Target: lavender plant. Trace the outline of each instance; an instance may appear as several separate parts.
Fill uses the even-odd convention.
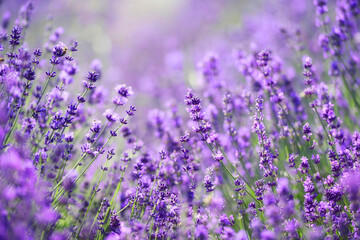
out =
[[[100,60],[91,61],[88,73],[80,71],[76,52],[82,50],[77,41],[62,40],[63,28],[56,28],[38,49],[29,46],[26,36],[32,34],[30,26],[34,5],[31,1],[20,8],[18,17],[13,22],[10,12],[4,12],[0,32],[0,140],[1,144],[0,161],[0,239],[9,239],[242,239],[360,239],[360,138],[358,117],[360,113],[359,82],[359,29],[360,3],[355,0],[339,0],[332,4],[324,0],[314,0],[307,11],[316,13],[312,30],[318,37],[317,41],[300,37],[302,32],[280,28],[280,36],[286,41],[285,56],[269,40],[266,46],[238,47],[225,40],[226,50],[207,54],[198,64],[199,87],[195,87],[179,77],[179,83],[184,90],[182,99],[172,98],[166,105],[139,114],[131,103],[136,96],[131,86],[119,82],[108,95],[100,85],[104,75]],[[77,81],[82,83],[80,90],[73,86]],[[171,74],[170,69],[163,69],[164,75]]]

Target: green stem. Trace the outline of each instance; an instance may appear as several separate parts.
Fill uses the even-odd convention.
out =
[[[17,121],[22,108],[22,104],[17,112],[16,116],[13,122],[10,130],[4,141],[3,146],[7,145],[8,143],[8,141],[12,135],[16,127]]]
[[[75,180],[74,183],[77,183],[78,181],[85,173],[96,159],[104,149],[107,145],[109,142],[113,137],[111,134],[109,137],[102,147],[97,153],[87,166],[85,168]],[[72,173],[70,172],[51,190],[54,191],[66,178],[67,177]],[[64,191],[64,188],[63,190],[58,193],[60,194],[55,195],[54,200],[55,203],[57,200]],[[121,124],[117,127],[119,128],[116,128],[115,133],[119,132],[117,131],[125,124]],[[128,117],[127,115],[126,119]],[[78,162],[80,162],[79,160]]]
[[[139,189],[138,187],[135,195],[135,199],[132,207],[130,217],[130,221],[132,219],[135,207],[137,203],[137,198],[139,190]]]
[[[96,194],[99,187],[101,181],[103,177],[103,175],[105,171],[106,170],[102,170],[100,177],[97,183],[96,187],[93,191],[93,194],[92,194],[90,202],[88,206],[85,214],[80,225],[79,229],[77,233],[76,237],[77,239],[79,235],[84,223],[90,209],[92,205],[95,195]],[[104,167],[105,169],[110,159],[107,159],[107,161],[105,163]]]
[[[124,170],[121,175],[120,180],[118,184],[110,202],[110,208],[108,208],[105,214],[105,219],[104,217],[106,223],[104,229],[107,230],[108,224],[108,222],[107,222],[110,211],[110,209],[113,209],[116,201],[117,196],[121,188],[122,183],[123,181],[124,175],[129,165],[129,162],[127,162],[127,163]],[[98,213],[95,217],[91,228],[93,227],[96,221],[97,217],[99,213],[98,211]]]
[[[51,78],[51,76],[48,76],[47,80],[46,81],[45,85],[43,89],[39,99],[37,103],[37,105],[39,104],[47,88]],[[50,75],[51,75],[54,69],[55,65],[53,63],[50,71]]]
[[[22,102],[26,92],[26,88],[25,86],[19,101],[20,105],[18,112],[17,110],[16,116],[12,124],[11,128],[6,137],[3,143],[3,147],[4,146],[8,144],[8,141],[12,135],[16,127],[17,122],[21,111],[23,106],[24,105],[26,101]],[[28,85],[30,81],[28,79]]]
[[[155,186],[157,184],[158,176],[160,171],[162,160],[162,158],[159,163],[155,177],[154,183],[152,187],[149,195],[148,199],[149,201],[151,197]],[[146,209],[146,206],[144,206],[141,213],[140,219],[142,219],[143,216]]]

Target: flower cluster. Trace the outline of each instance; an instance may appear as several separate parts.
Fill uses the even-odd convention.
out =
[[[360,239],[360,89],[359,2],[350,0],[325,1],[314,0],[312,5],[303,3],[308,15],[301,15],[296,7],[279,0],[277,4],[282,6],[287,14],[313,20],[303,31],[281,28],[282,39],[270,40],[273,26],[262,33],[259,43],[247,45],[251,33],[238,29],[230,39],[225,36],[217,36],[218,41],[193,70],[200,74],[192,74],[188,82],[182,81],[190,67],[176,67],[185,74],[176,75],[171,67],[164,67],[159,75],[149,77],[158,104],[144,108],[138,93],[142,91],[134,79],[134,89],[125,83],[114,85],[109,92],[99,84],[107,81],[101,62],[96,59],[91,62],[87,72],[82,72],[79,67],[83,63],[78,54],[83,44],[63,39],[64,28],[53,29],[41,48],[32,48],[27,42],[27,36],[34,33],[29,29],[35,5],[30,1],[21,7],[17,18],[13,22],[10,12],[4,12],[0,29],[0,239],[108,239],[308,239]],[[177,84],[158,89],[155,78],[175,79]],[[244,46],[239,49],[238,36],[244,41]],[[276,24],[266,15],[265,22]],[[131,104],[135,99],[137,108]],[[259,25],[252,32],[258,31]]]

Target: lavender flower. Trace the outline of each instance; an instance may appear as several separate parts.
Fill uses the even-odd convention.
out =
[[[352,0],[315,0],[312,5],[302,0],[295,3],[278,0],[263,8],[256,8],[257,14],[242,14],[243,28],[234,27],[224,32],[223,24],[218,24],[222,15],[230,16],[240,5],[234,1],[226,3],[215,1],[183,3],[177,10],[175,18],[167,24],[183,34],[175,39],[163,35],[161,27],[143,34],[143,29],[139,27],[137,41],[123,41],[125,48],[112,39],[115,34],[105,35],[118,18],[104,5],[103,12],[111,16],[111,22],[98,21],[103,31],[90,42],[105,61],[85,59],[93,54],[80,33],[78,41],[68,38],[64,28],[55,26],[56,22],[48,18],[44,35],[35,27],[43,21],[33,1],[28,1],[13,15],[17,2],[2,2],[4,9],[0,26],[0,231],[0,239],[301,239],[360,239],[359,170],[360,166],[359,99],[359,30],[360,3]],[[60,6],[58,13],[65,12],[71,19],[73,5]],[[203,31],[204,23],[217,26],[216,31]],[[119,75],[133,85],[122,84],[115,78]],[[208,52],[196,67],[192,65],[204,52]],[[289,27],[277,31],[273,27],[285,23]],[[104,46],[98,48],[96,39],[100,39]],[[91,66],[86,72],[82,68],[86,63]],[[269,14],[281,10],[281,16]],[[105,59],[110,51],[113,59]],[[30,28],[31,20],[37,25]],[[42,47],[34,45],[44,42]]]

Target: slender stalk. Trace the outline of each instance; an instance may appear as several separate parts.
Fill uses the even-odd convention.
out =
[[[128,203],[128,204],[118,211],[116,214],[120,214],[122,212],[128,207],[130,206],[130,203]]]
[[[132,207],[130,217],[130,221],[132,219],[135,207],[137,203],[137,199],[139,190],[139,187],[137,187],[136,194],[135,195],[135,199]]]
[[[109,220],[109,214],[111,209],[115,209],[114,208],[116,201],[116,199],[121,188],[121,184],[122,184],[125,172],[129,165],[129,162],[127,162],[126,166],[123,172],[122,172],[120,180],[110,202],[110,206],[106,212],[105,217],[105,221],[106,223],[104,228],[105,230],[106,231],[109,225],[108,218]],[[94,220],[93,224],[93,226],[96,220],[97,216],[96,217]]]
[[[95,195],[96,194],[99,187],[101,180],[102,182],[103,175],[105,171],[106,170],[102,170],[101,174],[97,183],[96,187],[93,191],[93,193],[91,197],[90,201],[85,214],[82,220],[78,231],[76,235],[76,237],[77,239],[80,233],[86,218],[91,207],[94,199]],[[110,159],[106,159],[108,160],[105,162],[104,168],[106,168],[108,163]]]
[[[79,179],[83,176],[92,164],[97,158],[107,145],[109,142],[113,137],[114,136],[110,135],[106,142],[104,144],[94,157],[90,162],[83,170],[75,180],[74,183],[77,183]],[[59,186],[60,186],[63,181],[72,173],[70,172],[54,187],[53,188],[51,191],[54,191]],[[55,203],[60,196],[65,190],[64,187],[59,193],[55,195],[54,200]],[[115,133],[119,132],[117,131],[125,124],[120,124],[118,128],[116,128]],[[126,119],[128,117],[127,115]]]
[[[23,100],[24,97],[26,92],[26,83],[25,86],[19,101],[20,105],[19,109],[16,114],[16,116],[7,135],[4,140],[3,145],[4,146],[8,144],[8,142],[12,135],[16,127],[19,116],[25,102],[26,102],[26,99]],[[28,85],[30,81],[28,79],[27,83]],[[24,100],[24,103],[23,102]]]
[[[13,133],[16,127],[17,121],[20,113],[22,109],[22,106],[20,106],[19,110],[18,110],[15,118],[11,126],[10,130],[4,140],[3,146],[6,146],[7,145],[9,140]]]
[[[43,97],[46,90],[50,81],[50,80],[52,77],[50,76],[53,72],[55,66],[53,63],[49,74],[44,87],[41,93],[40,97],[37,102],[37,106],[39,104],[42,98]]]
[[[156,172],[154,183],[149,194],[149,197],[146,199],[149,201],[152,195],[154,188],[157,183],[158,177],[160,171],[162,160],[161,158],[159,164],[159,165]],[[144,206],[141,213],[140,218],[141,220],[143,216],[146,209],[146,206]]]
[[[116,188],[115,192],[113,194],[112,198],[110,202],[110,210],[109,208],[106,212],[105,217],[106,215],[105,219],[107,219],[109,213],[111,208],[112,209],[113,209],[116,201],[117,196],[121,188],[122,183],[123,181],[124,175],[129,165],[130,161],[129,160],[126,164],[124,171],[122,171],[121,176]],[[93,223],[90,230],[92,229],[95,223],[100,212],[101,211],[98,211],[93,221]],[[131,157],[132,158],[134,155],[131,156]],[[105,226],[106,228],[108,227],[106,226]],[[120,211],[122,211],[121,209]]]

